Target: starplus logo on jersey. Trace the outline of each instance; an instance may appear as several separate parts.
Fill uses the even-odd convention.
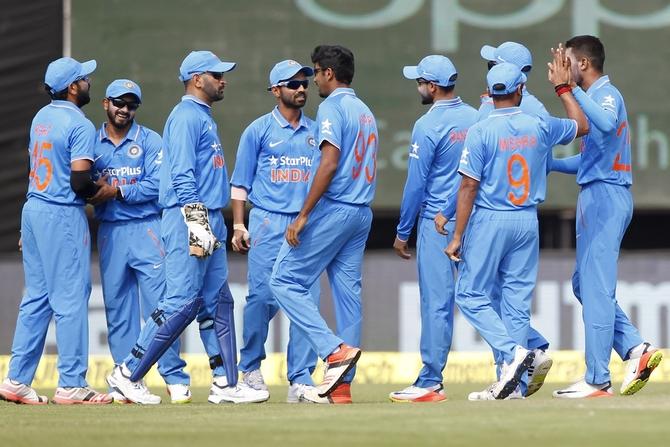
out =
[[[301,182],[305,183],[309,181],[310,175],[310,168],[312,164],[312,160],[311,157],[304,156],[296,157],[282,156],[278,158],[273,155],[269,157],[270,166],[305,166],[309,169],[289,168],[271,168],[270,175],[272,183],[297,183]]]
[[[98,172],[99,176],[105,175],[117,177],[134,176],[138,176],[142,174],[142,167],[133,167],[125,166],[120,168],[105,168]]]

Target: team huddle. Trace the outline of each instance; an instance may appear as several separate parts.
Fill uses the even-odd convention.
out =
[[[287,352],[288,403],[351,404],[351,386],[361,352],[363,254],[371,226],[379,140],[375,116],[353,89],[354,55],[340,45],[319,45],[311,53],[312,68],[289,59],[277,63],[270,71],[268,88],[277,106],[251,123],[240,136],[235,166],[230,181],[211,106],[224,98],[225,74],[237,66],[208,51],[191,51],[178,70],[186,92],[166,121],[162,136],[134,121],[143,96],[137,82],[118,78],[107,87],[102,103],[107,119],[97,131],[80,109],[89,102],[90,76],[97,64],[62,57],[48,65],[44,85],[52,101],[37,113],[30,128],[30,183],[20,225],[26,290],[19,311],[8,374],[0,386],[0,399],[27,404],[47,404],[50,400],[31,388],[52,316],[56,322],[59,380],[52,402],[60,404],[161,403],[161,397],[151,393],[142,379],[154,364],[165,381],[172,404],[191,402],[190,379],[180,356],[179,335],[195,319],[213,373],[208,401],[213,404],[263,402],[271,397],[260,370],[270,321],[280,308],[291,322]],[[548,341],[529,323],[539,260],[537,205],[544,201],[549,172],[573,174],[581,188],[577,205],[577,255],[572,290],[584,308],[586,377],[553,395],[562,399],[612,396],[609,363],[612,348],[627,362],[621,394],[639,392],[662,359],[662,352],[644,340],[617,303],[615,295],[619,246],[632,215],[630,140],[623,97],[603,73],[604,47],[594,36],[577,36],[553,49],[548,75],[568,119],[552,117],[524,85],[532,68],[531,53],[515,41],[480,49],[488,64],[487,89],[478,112],[454,93],[459,72],[447,57],[433,54],[402,70],[405,78],[416,81],[421,102],[431,107],[414,125],[408,160],[408,172],[394,247],[399,256],[409,259],[407,240],[417,225],[417,258],[421,306],[421,370],[413,385],[389,395],[392,402],[438,402],[446,399],[442,378],[452,340],[454,303],[492,348],[498,378],[491,386],[467,396],[471,400],[524,399],[540,389],[552,365]],[[89,230],[84,205],[92,204],[100,224],[97,238],[110,350],[116,366],[107,378],[108,393],[88,388],[88,301],[91,289]],[[239,361],[226,255],[227,232],[222,211],[231,202],[233,217],[232,250],[248,254],[248,295],[244,310],[243,341]],[[336,329],[330,329],[319,310],[319,276],[327,272],[335,309]],[[311,77],[322,99],[314,122],[303,113]],[[580,155],[554,160],[551,147],[568,144],[581,136]],[[318,385],[311,380],[318,357],[324,360],[324,377]]]

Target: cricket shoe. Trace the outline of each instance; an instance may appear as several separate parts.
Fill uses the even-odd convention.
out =
[[[108,394],[98,392],[88,387],[58,387],[55,392],[52,402],[56,404],[67,405],[102,405],[111,404],[113,401],[112,397]]]
[[[291,383],[289,386],[287,396],[287,403],[308,403],[327,404],[331,403],[328,397],[319,397],[317,388],[311,385],[298,383]]]
[[[548,356],[544,350],[538,349],[534,349],[535,357],[532,364],[528,369],[528,385],[526,395],[528,397],[537,392],[543,385],[547,375],[553,364],[553,360]]]
[[[256,390],[241,382],[234,386],[229,386],[225,376],[220,376],[214,378],[207,401],[214,404],[227,403],[258,403],[267,401],[271,395],[268,390]]]
[[[48,400],[47,396],[39,395],[32,387],[10,379],[6,377],[0,386],[0,400],[4,400],[18,404],[37,405],[43,405],[48,404]]]
[[[586,383],[584,379],[581,380],[564,389],[554,391],[553,396],[557,398],[577,399],[582,398],[612,397],[613,395],[612,387],[610,382],[598,385],[593,385]]]
[[[352,404],[351,391],[351,385],[348,383],[340,383],[330,394],[324,397],[321,397],[318,392],[318,388],[309,386],[305,386],[301,398],[303,402],[306,402],[320,404],[334,404],[338,405],[343,404]]]
[[[167,391],[171,399],[171,404],[189,404],[192,400],[192,395],[188,385],[184,384],[167,384]]]
[[[114,367],[112,373],[106,377],[106,381],[110,387],[131,402],[146,405],[156,405],[161,403],[161,397],[156,395],[151,394],[143,381],[133,382],[130,379],[131,373],[123,363]]]
[[[124,396],[120,393],[116,391],[113,390],[107,394],[112,398],[114,404],[132,404],[132,402],[130,401]]]
[[[496,400],[493,390],[496,384],[496,382],[482,391],[469,393],[468,398],[469,401],[477,401]],[[507,396],[504,400],[508,400],[525,399],[518,386],[512,393]]]
[[[501,400],[506,398],[516,390],[524,373],[532,364],[535,357],[535,353],[520,346],[516,346],[514,358],[510,364],[503,363],[500,380],[492,385],[492,391],[495,399]]]
[[[389,398],[392,402],[401,403],[439,402],[447,400],[446,399],[443,386],[441,383],[430,387],[423,388],[413,385],[399,391],[394,391],[389,394]]]
[[[361,355],[361,349],[353,347],[344,344],[340,344],[339,349],[328,356],[325,363],[325,368],[323,381],[317,388],[319,393],[319,397],[325,397],[333,392],[342,381],[344,377],[355,365]]]
[[[651,374],[663,359],[663,353],[649,344],[645,342],[633,349],[630,358],[626,363],[625,370],[625,375],[620,390],[621,395],[632,395],[641,390],[646,384]]]
[[[256,369],[248,372],[243,372],[242,377],[242,382],[251,388],[257,390],[268,391],[268,387],[265,383],[260,369]]]

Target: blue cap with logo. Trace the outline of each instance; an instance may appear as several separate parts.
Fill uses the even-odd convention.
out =
[[[514,64],[521,70],[524,72],[528,72],[532,67],[532,56],[530,52],[525,46],[515,42],[505,42],[497,47],[486,45],[483,46],[480,51],[480,55],[486,60],[498,63],[506,62]]]
[[[403,75],[408,79],[417,79],[421,78],[443,87],[447,87],[455,85],[458,74],[454,64],[447,57],[440,55],[430,55],[425,57],[415,66],[405,66],[403,69]]]
[[[294,60],[289,59],[280,62],[274,65],[269,74],[269,79],[270,87],[276,86],[279,83],[289,79],[301,72],[306,76],[311,76],[315,73],[312,68],[301,64]]]
[[[213,53],[210,51],[193,51],[187,55],[180,66],[180,74],[179,79],[182,81],[188,81],[195,74],[200,74],[206,72],[221,73],[231,71],[236,67],[236,63],[232,62],[222,61]]]
[[[131,94],[137,97],[138,100],[141,104],[141,90],[138,84],[130,80],[126,79],[118,79],[110,83],[106,90],[105,94],[107,98],[118,98],[122,96],[127,94]]]
[[[52,93],[56,93],[64,90],[72,83],[92,73],[96,68],[97,64],[95,60],[90,60],[83,63],[69,57],[63,57],[50,63],[47,68],[44,81],[50,88]]]
[[[517,65],[510,63],[500,63],[492,67],[487,74],[487,85],[491,96],[505,95],[515,92],[519,86],[525,83],[528,78],[521,71]]]

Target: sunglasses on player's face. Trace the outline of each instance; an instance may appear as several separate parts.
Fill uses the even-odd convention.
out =
[[[291,90],[296,90],[300,88],[302,86],[306,90],[309,86],[309,80],[304,79],[306,80],[292,80],[280,82],[276,84],[276,86],[281,87],[285,87]]]
[[[205,72],[208,74],[213,78],[218,81],[219,81],[223,78],[224,74],[223,72]]]
[[[121,109],[127,106],[129,111],[134,111],[138,109],[139,105],[139,103],[132,101],[127,101],[121,98],[108,98],[111,103],[112,103],[114,107]]]

